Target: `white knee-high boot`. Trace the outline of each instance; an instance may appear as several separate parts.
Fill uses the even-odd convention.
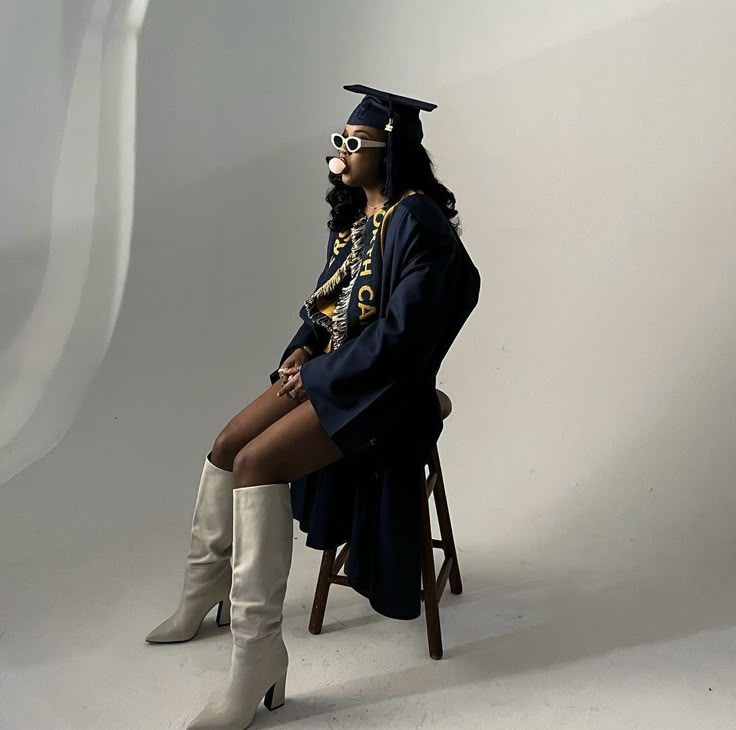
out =
[[[176,612],[145,636],[145,640],[154,643],[171,643],[187,641],[193,638],[198,632],[204,618],[214,605],[218,603],[217,624],[226,627],[230,621],[231,562],[233,519],[232,508],[233,472],[218,468],[211,461],[207,454],[201,476],[192,521],[190,544],[186,561],[183,590]]]
[[[233,533],[231,605],[231,632],[233,640],[230,670],[223,687],[212,696],[206,706],[188,726],[187,730],[244,730],[252,721],[261,698],[270,711],[284,704],[286,676],[289,660],[282,633],[283,606],[292,558],[293,524],[289,483],[273,483],[233,489]]]

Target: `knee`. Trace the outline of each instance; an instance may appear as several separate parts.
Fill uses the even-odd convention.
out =
[[[248,445],[239,450],[233,461],[233,469],[234,483],[236,488],[279,481],[273,470],[273,460],[269,459],[263,451],[250,445]]]
[[[218,467],[232,471],[235,457],[238,451],[238,447],[234,444],[234,440],[228,433],[226,429],[218,435],[213,445],[211,460]]]

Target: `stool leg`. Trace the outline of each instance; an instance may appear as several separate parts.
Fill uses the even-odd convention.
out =
[[[450,590],[454,594],[461,594],[463,589],[449,512],[441,466],[437,446],[435,445],[432,455],[433,467],[437,474],[437,480],[433,491],[437,515],[445,556],[451,558],[449,577]]]
[[[424,606],[427,628],[427,633],[430,656],[435,659],[441,659],[443,655],[441,628],[439,613],[436,576],[432,540],[429,507],[429,500],[426,495],[427,489],[426,479],[423,468],[420,487],[422,491],[421,507],[422,513],[422,571]]]
[[[330,586],[330,577],[334,566],[337,548],[324,550],[323,552],[309,624],[309,631],[313,634],[319,634],[322,628]]]

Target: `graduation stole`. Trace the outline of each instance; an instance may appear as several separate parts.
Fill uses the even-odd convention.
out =
[[[324,351],[329,352],[340,347],[342,343],[357,335],[378,316],[381,287],[381,277],[385,235],[388,221],[397,204],[406,197],[418,191],[409,190],[388,210],[379,210],[373,215],[369,226],[365,215],[358,219],[351,228],[337,234],[327,269],[334,271],[304,302],[305,309],[311,320],[325,329],[331,336]]]

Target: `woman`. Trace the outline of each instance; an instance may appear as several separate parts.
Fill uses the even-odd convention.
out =
[[[151,643],[180,642],[194,638],[205,615],[218,603],[217,625],[230,625],[233,641],[230,671],[224,686],[188,727],[241,730],[250,723],[262,696],[270,710],[283,704],[288,657],[281,630],[282,610],[292,553],[293,518],[297,518],[311,548],[326,549],[351,541],[346,571],[350,585],[385,616],[406,620],[420,616],[420,499],[427,497],[419,487],[426,460],[443,427],[435,389],[436,374],[447,351],[479,299],[480,276],[458,236],[454,195],[436,179],[425,147],[419,111],[432,111],[436,105],[358,85],[343,88],[365,95],[341,133],[331,135],[340,156],[330,159],[328,203],[331,207],[326,265],[299,313],[303,322],[282,355],[279,369],[270,374],[271,386],[226,424],[205,460],[194,512],[181,601],[175,613],[145,637]]]

